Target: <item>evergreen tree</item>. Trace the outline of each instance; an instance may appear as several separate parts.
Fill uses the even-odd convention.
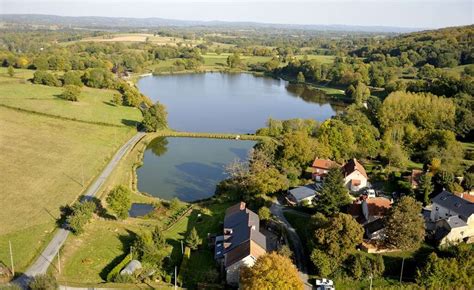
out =
[[[325,179],[318,199],[314,201],[316,206],[317,210],[327,215],[338,212],[340,211],[341,207],[351,202],[346,188],[344,187],[342,174],[339,168],[335,167],[329,170]]]
[[[186,239],[186,245],[193,250],[196,250],[201,243],[202,243],[202,239],[199,236],[195,227],[193,227],[190,233]]]
[[[430,203],[430,195],[433,191],[434,190],[434,186],[432,182],[432,175],[429,173],[425,173],[427,174],[423,174],[420,178],[418,192],[419,190],[419,194],[423,201],[423,204],[426,205]]]

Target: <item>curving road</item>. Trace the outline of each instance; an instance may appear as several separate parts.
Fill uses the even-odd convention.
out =
[[[294,253],[297,267],[301,278],[304,284],[304,290],[313,289],[312,285],[308,283],[308,279],[307,268],[304,249],[303,245],[299,236],[296,231],[287,220],[283,213],[284,206],[277,200],[275,200],[272,205],[270,209],[271,213],[279,220],[286,229],[288,234],[288,239],[291,240],[291,244],[294,248],[292,249]]]
[[[30,280],[37,275],[45,274],[51,263],[57,254],[60,248],[64,243],[70,231],[61,228],[56,233],[54,237],[32,265],[17,279],[14,282],[25,288]],[[99,191],[99,190],[106,180],[123,157],[146,133],[138,132],[119,149],[110,161],[96,180],[88,188],[84,195],[86,199],[95,196]]]

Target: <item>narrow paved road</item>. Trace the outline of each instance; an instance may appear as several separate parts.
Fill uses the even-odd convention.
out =
[[[54,237],[32,265],[27,269],[23,275],[14,282],[25,288],[32,277],[41,274],[45,274],[48,268],[66,239],[70,231],[60,228],[56,233]],[[87,190],[84,195],[86,198],[95,196],[99,191],[99,190],[109,176],[122,158],[145,134],[140,132],[135,135],[122,146],[113,157],[99,176],[91,185]]]
[[[308,283],[308,279],[307,268],[304,249],[303,245],[299,236],[296,231],[286,219],[283,213],[283,207],[277,199],[272,205],[270,209],[271,213],[279,220],[286,229],[288,234],[288,239],[291,240],[295,257],[297,267],[301,278],[305,284],[305,289],[312,289],[312,285]]]

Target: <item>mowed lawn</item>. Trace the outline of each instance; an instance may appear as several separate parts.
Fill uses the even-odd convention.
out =
[[[83,87],[78,102],[72,102],[59,98],[64,88],[58,87],[52,87],[32,84],[26,80],[34,71],[18,71],[14,78],[7,76],[4,67],[0,71],[0,105],[3,105],[65,118],[91,122],[96,122],[122,126],[129,125],[133,126],[133,124],[141,119],[141,114],[139,110],[135,108],[120,106],[115,106],[111,101],[114,93],[118,93],[111,90],[105,90]]]

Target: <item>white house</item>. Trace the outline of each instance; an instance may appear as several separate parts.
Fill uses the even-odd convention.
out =
[[[440,244],[451,243],[456,243],[462,241],[471,241],[474,237],[474,203],[462,198],[447,191],[443,191],[432,199],[432,209],[430,215],[430,220],[436,224],[435,236],[440,242]]]
[[[344,185],[351,191],[358,191],[368,186],[369,186],[367,173],[362,165],[354,158],[347,162],[342,168],[344,179]]]

